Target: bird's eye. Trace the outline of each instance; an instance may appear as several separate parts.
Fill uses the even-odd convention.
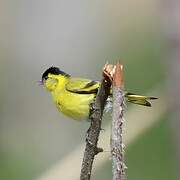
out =
[[[44,79],[47,80],[48,78],[48,76],[45,76]]]
[[[48,78],[48,76],[46,76],[42,78],[42,82],[47,80]]]

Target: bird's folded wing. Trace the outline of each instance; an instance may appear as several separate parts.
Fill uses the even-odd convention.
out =
[[[89,80],[87,79],[75,78],[71,78],[69,82],[66,85],[66,90],[67,90],[74,93],[82,94],[86,94],[97,93],[98,89],[100,85],[100,82],[96,81]]]

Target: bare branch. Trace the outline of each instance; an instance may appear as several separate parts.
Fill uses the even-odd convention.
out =
[[[90,180],[92,168],[92,166],[94,159],[95,155],[99,154],[98,153],[103,151],[103,149],[102,148],[98,148],[97,145],[98,140],[101,128],[101,121],[106,100],[110,92],[111,83],[109,78],[110,77],[106,76],[106,66],[108,65],[105,65],[103,72],[104,77],[101,83],[101,85],[98,92],[96,96],[95,102],[93,103],[92,104],[90,112],[90,117],[91,123],[90,127],[87,132],[86,145],[83,160],[81,170],[80,180]]]
[[[124,159],[122,134],[123,128],[122,130],[123,122],[124,100],[124,95],[122,90],[123,84],[123,70],[122,72],[123,66],[118,62],[116,65],[115,71],[113,75],[113,112],[112,123],[111,142],[111,146],[112,162],[112,166],[113,180],[124,180],[126,179],[125,174],[125,170]]]

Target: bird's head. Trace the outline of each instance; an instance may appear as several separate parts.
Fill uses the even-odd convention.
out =
[[[59,68],[55,67],[51,67],[49,68],[43,73],[41,83],[42,81],[42,83],[49,91],[53,91],[58,85],[63,85],[63,84],[70,75],[60,70]]]

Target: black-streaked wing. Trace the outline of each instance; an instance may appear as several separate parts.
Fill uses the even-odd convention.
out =
[[[98,89],[100,85],[100,82],[96,81],[89,80],[87,79],[75,78],[71,78],[69,82],[68,82],[66,86],[66,90],[67,90],[71,92],[81,94],[88,94],[97,93]]]

